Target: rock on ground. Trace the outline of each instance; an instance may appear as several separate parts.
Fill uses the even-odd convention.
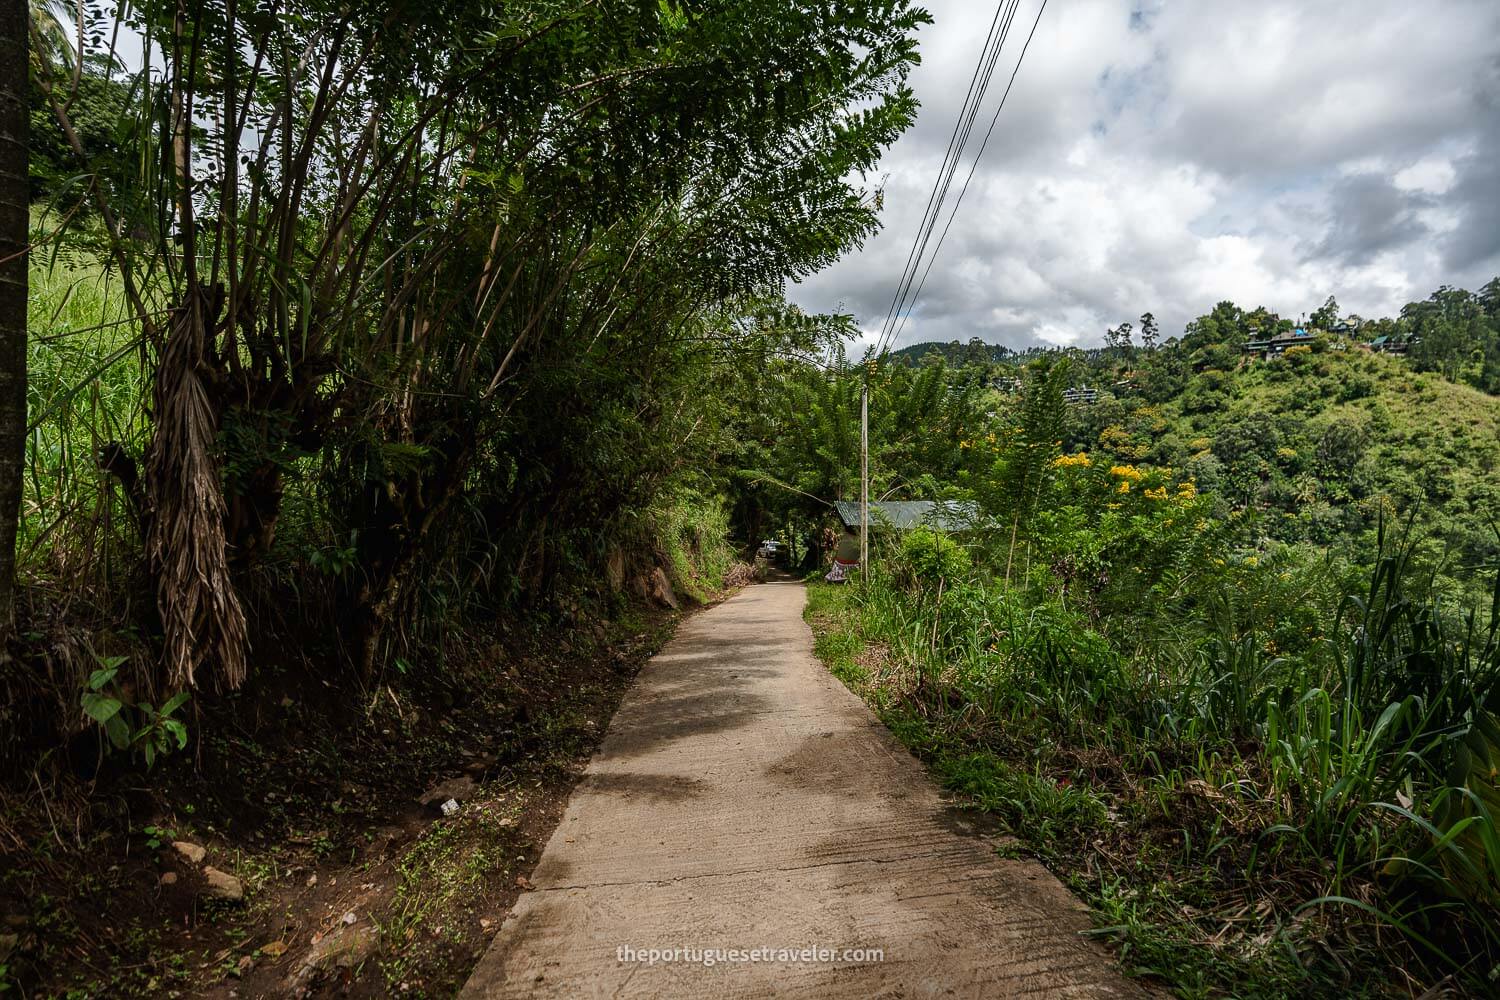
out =
[[[184,841],[177,841],[172,844],[175,851],[186,861],[191,864],[201,864],[206,858],[206,849],[198,844]]]
[[[215,898],[231,901],[239,901],[243,899],[244,893],[243,883],[236,877],[212,867],[206,867],[202,872],[205,882],[205,895]]]
[[[290,979],[294,987],[302,987],[319,977],[340,968],[355,968],[373,956],[379,949],[379,931],[368,923],[354,926],[342,924],[314,943],[302,960]]]
[[[477,790],[477,786],[473,777],[464,775],[437,784],[424,793],[418,800],[423,806],[434,806],[451,799],[461,802],[472,800]]]

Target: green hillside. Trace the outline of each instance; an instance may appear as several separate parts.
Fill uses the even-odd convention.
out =
[[[1351,337],[1311,332],[1283,351],[1245,352],[1247,326],[1282,333],[1283,320],[1223,304],[1175,339],[1143,350],[1116,330],[1102,350],[1043,352],[998,363],[891,365],[870,379],[872,497],[964,499],[984,514],[975,527],[949,536],[926,531],[876,538],[860,588],[815,585],[808,607],[820,654],[969,809],[987,814],[1067,881],[1092,909],[1098,933],[1181,996],[1385,996],[1392,981],[1492,996],[1500,933],[1500,634],[1493,611],[1500,606],[1500,398],[1480,390],[1486,362],[1426,371],[1423,356],[1373,353]],[[838,415],[804,438],[781,434],[770,445],[778,478],[803,492],[781,497],[787,524],[817,524],[820,497],[854,485],[860,365],[796,374],[783,410]],[[830,449],[824,428],[846,428],[847,447]]]
[[[906,346],[891,352],[892,359],[898,363],[911,365],[918,364],[931,355],[935,354],[941,356],[946,364],[953,365],[1002,361],[1012,359],[1018,353],[1003,345],[988,344],[977,338],[972,338],[966,342],[952,341],[948,342],[926,341]]]
[[[1353,349],[1338,350],[1321,340],[1310,349],[1267,361],[1245,361],[1230,369],[1206,368],[1196,372],[1178,350],[1162,350],[1130,372],[1136,387],[1103,394],[1096,405],[1073,407],[1068,443],[1076,449],[1099,450],[1121,461],[1145,461],[1186,471],[1204,491],[1218,494],[1227,506],[1260,512],[1260,532],[1279,541],[1358,545],[1362,555],[1373,551],[1374,531],[1382,516],[1415,517],[1426,539],[1426,557],[1471,567],[1500,553],[1492,523],[1500,511],[1500,398],[1430,373],[1413,372],[1404,359]]]

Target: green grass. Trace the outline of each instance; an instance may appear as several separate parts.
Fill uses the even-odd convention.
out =
[[[449,916],[481,898],[486,889],[504,881],[518,847],[512,819],[489,807],[431,825],[406,853],[398,866],[399,881],[389,914],[381,928],[382,935],[393,942],[409,941],[427,931],[433,915]],[[391,986],[406,974],[398,951],[392,955],[384,970]],[[447,935],[458,943],[465,930],[457,920],[447,920]]]
[[[129,318],[119,280],[95,262],[74,257],[53,258],[39,253],[31,259],[28,302],[28,421],[34,428],[28,440],[20,552],[39,556],[39,545],[47,539],[68,539],[75,545],[89,532],[99,499],[100,476],[95,469],[95,450],[107,440],[119,441],[138,454],[144,438],[145,373],[142,367],[138,325]]]
[[[828,669],[869,702],[896,736],[927,762],[935,778],[968,805],[1004,820],[1028,853],[1044,861],[1087,902],[1128,969],[1163,980],[1182,996],[1381,995],[1393,976],[1483,991],[1495,937],[1495,889],[1500,853],[1493,814],[1500,731],[1481,708],[1496,684],[1495,638],[1478,621],[1471,627],[1403,591],[1410,564],[1399,552],[1380,561],[1361,597],[1345,603],[1308,659],[1284,660],[1212,633],[1213,622],[1174,621],[1171,641],[1122,653],[1080,619],[1050,609],[1047,595],[1006,593],[998,584],[972,583],[942,607],[946,628],[932,629],[933,595],[876,569],[868,589],[810,584],[807,616]],[[1252,573],[1281,577],[1285,567],[1271,560]],[[885,664],[875,675],[860,665],[879,654]],[[1143,623],[1128,617],[1118,640]]]

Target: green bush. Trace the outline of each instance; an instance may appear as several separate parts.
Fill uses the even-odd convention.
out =
[[[902,541],[902,557],[904,565],[910,576],[921,583],[953,582],[965,576],[971,568],[971,560],[966,550],[946,534],[926,528],[917,528],[908,533]]]
[[[967,551],[935,532],[914,532],[902,545],[899,573],[872,573],[868,587],[837,595],[849,602],[841,633],[821,639],[817,650],[971,805],[1004,818],[1025,847],[1060,866],[1101,910],[1126,891],[1142,902],[1132,917],[1133,946],[1176,956],[1160,972],[1179,985],[1214,983],[1216,993],[1282,995],[1292,981],[1304,992],[1369,985],[1388,961],[1402,961],[1425,977],[1481,977],[1500,938],[1500,726],[1492,712],[1500,700],[1500,588],[1470,617],[1462,618],[1429,595],[1415,545],[1380,528],[1371,542],[1375,567],[1365,575],[1304,545],[1197,549],[1126,599],[1107,584],[1086,595],[1054,573],[1011,585],[971,572]],[[1257,899],[1256,940],[1225,965],[1193,947],[1221,928],[1216,898]],[[1102,518],[1097,553],[1103,578],[1135,573],[1145,550],[1119,540],[1139,535],[1140,520]],[[1100,881],[1096,850],[1119,837],[1141,866]],[[877,643],[892,666],[876,675],[848,669],[862,643]],[[1360,971],[1322,962],[1320,947],[1345,955],[1387,955]],[[1169,943],[1154,928],[1178,922],[1185,908],[1205,914]],[[905,584],[948,580],[941,593]],[[1194,521],[1194,532],[1211,537],[1210,524]]]

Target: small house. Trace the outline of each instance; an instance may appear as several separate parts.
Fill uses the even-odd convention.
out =
[[[1257,355],[1263,360],[1284,353],[1289,347],[1311,344],[1315,338],[1313,332],[1303,327],[1297,327],[1292,330],[1274,334],[1268,338],[1255,336],[1242,344],[1242,353]]]
[[[1418,342],[1418,338],[1395,335],[1382,335],[1369,342],[1369,350],[1379,353],[1400,354],[1406,354],[1412,344]]]

